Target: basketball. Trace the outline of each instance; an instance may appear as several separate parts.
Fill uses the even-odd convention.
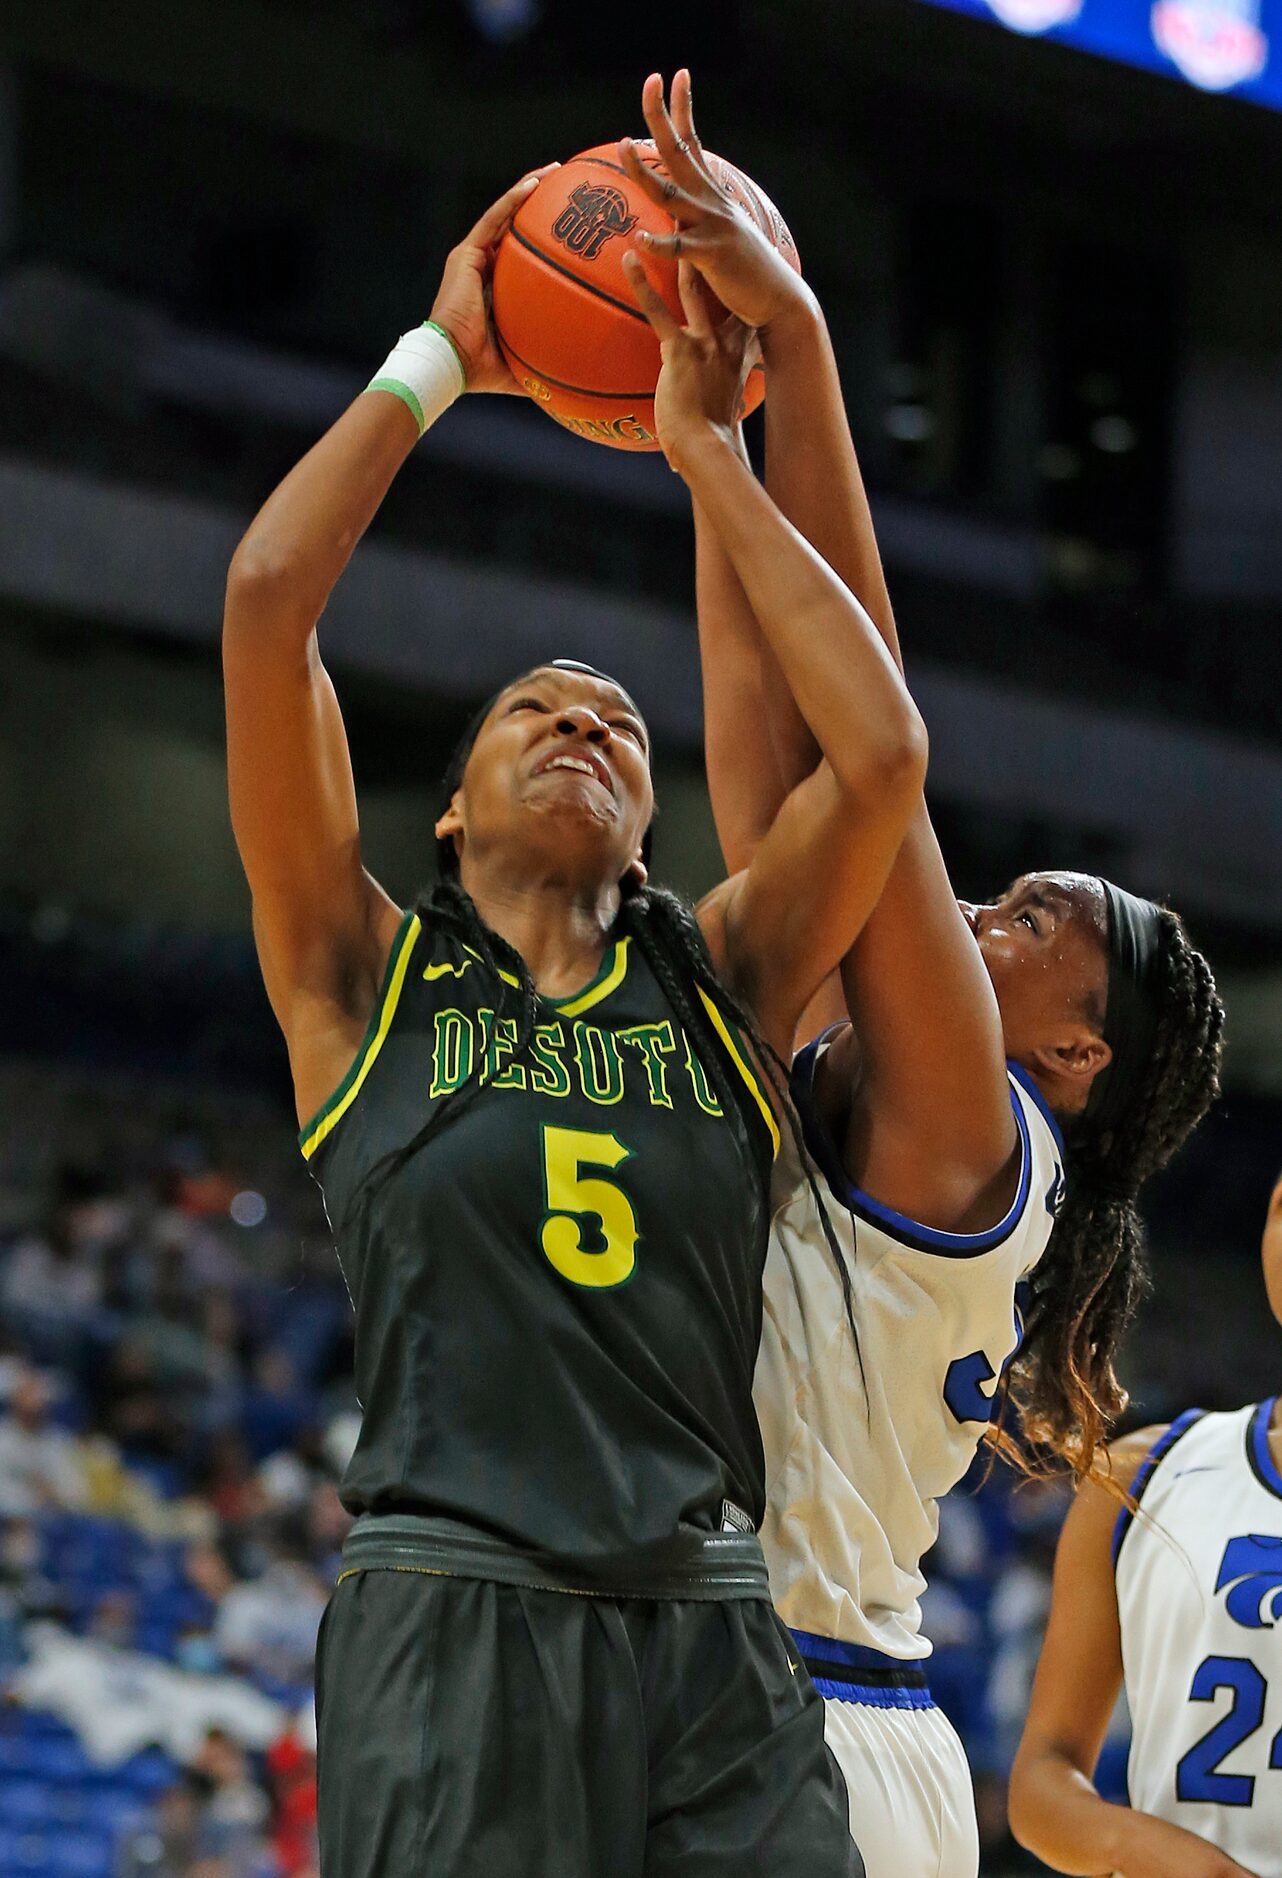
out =
[[[617,145],[606,143],[577,155],[543,180],[521,206],[495,257],[491,308],[498,344],[518,384],[542,410],[576,435],[623,450],[658,450],[653,397],[660,367],[660,344],[635,299],[621,263],[635,229],[670,235],[674,221],[637,188],[618,159]],[[779,212],[755,183],[723,158],[704,153],[714,177],[799,272],[796,246]],[[649,277],[676,317],[682,318],[675,259],[646,254]],[[758,362],[745,386],[745,414],[759,406],[765,393],[764,371]],[[666,174],[652,144],[637,143],[638,152],[650,167]]]

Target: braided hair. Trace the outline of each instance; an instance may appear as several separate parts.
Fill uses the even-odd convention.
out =
[[[734,1074],[699,991],[742,1033],[766,1074],[821,1219],[825,1239],[839,1276],[847,1319],[859,1353],[851,1273],[814,1175],[801,1124],[791,1096],[788,1069],[745,1008],[731,994],[714,967],[693,911],[675,894],[640,882],[630,870],[620,882],[621,903],[615,931],[634,939],[707,1072],[747,1173],[766,1201],[770,1180],[770,1153],[763,1140],[756,1101],[744,1078]],[[519,952],[485,923],[461,880],[458,853],[451,838],[437,838],[437,883],[414,907],[426,930],[450,934],[471,951],[494,1012],[492,1036],[498,1038],[504,1020],[514,1020],[514,1035],[503,1043],[503,1065],[520,1062],[530,1050],[539,1020],[538,996],[528,965]],[[497,1050],[481,1051],[479,1064],[459,1088],[441,1098],[414,1135],[379,1159],[366,1173],[352,1201],[352,1225],[359,1227],[375,1194],[409,1161],[472,1106],[498,1068]],[[450,803],[461,784],[471,750],[496,701],[492,698],[475,714],[451,756],[442,784],[443,807]],[[646,830],[640,855],[649,866],[652,829]]]
[[[1102,1129],[1083,1116],[1062,1117],[1071,1175],[1047,1248],[1029,1281],[1024,1340],[1003,1379],[992,1437],[995,1446],[1026,1471],[1044,1471],[1003,1429],[1007,1408],[1016,1409],[1024,1439],[1035,1452],[1068,1464],[1079,1479],[1098,1469],[1101,1447],[1129,1398],[1116,1373],[1116,1353],[1149,1283],[1143,1224],[1136,1206],[1140,1188],[1172,1158],[1217,1098],[1224,1013],[1207,960],[1191,944],[1180,919],[1167,909],[1157,909],[1160,951],[1154,978],[1158,1016],[1145,1077],[1117,1125]]]

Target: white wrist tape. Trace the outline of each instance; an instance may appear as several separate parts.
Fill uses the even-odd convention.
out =
[[[466,388],[466,378],[460,354],[443,328],[430,321],[403,334],[366,389],[387,391],[401,398],[414,416],[421,436]]]

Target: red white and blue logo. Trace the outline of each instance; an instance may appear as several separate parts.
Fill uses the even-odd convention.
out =
[[[1268,63],[1269,43],[1260,23],[1260,0],[1157,0],[1150,19],[1156,44],[1193,85],[1210,92],[1224,91],[1259,77]]]
[[[1210,93],[1229,94],[1282,110],[1282,0],[928,0],[931,5],[999,25],[1029,39],[1042,38],[1179,79]]]

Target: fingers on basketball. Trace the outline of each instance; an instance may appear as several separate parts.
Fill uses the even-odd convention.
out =
[[[674,125],[664,98],[663,80],[658,74],[651,74],[643,89],[643,111],[658,153],[669,174],[679,187],[690,194],[697,195],[708,188],[710,178],[695,160],[689,144],[678,132]]]
[[[667,306],[650,282],[640,257],[631,251],[623,257],[622,264],[635,298],[662,343],[675,337],[680,329]]]
[[[644,162],[635,144],[628,138],[619,144],[620,156],[629,176],[655,204],[684,224],[691,221],[703,212],[702,207],[669,176],[658,173],[653,166]]]
[[[711,313],[703,281],[690,261],[683,259],[678,262],[678,289],[687,327],[692,334],[701,340],[711,338],[713,331]]]
[[[687,68],[683,68],[675,74],[671,91],[671,116],[678,135],[685,143],[692,161],[707,181],[715,185],[716,181],[706,160],[693,120],[691,75]]]

